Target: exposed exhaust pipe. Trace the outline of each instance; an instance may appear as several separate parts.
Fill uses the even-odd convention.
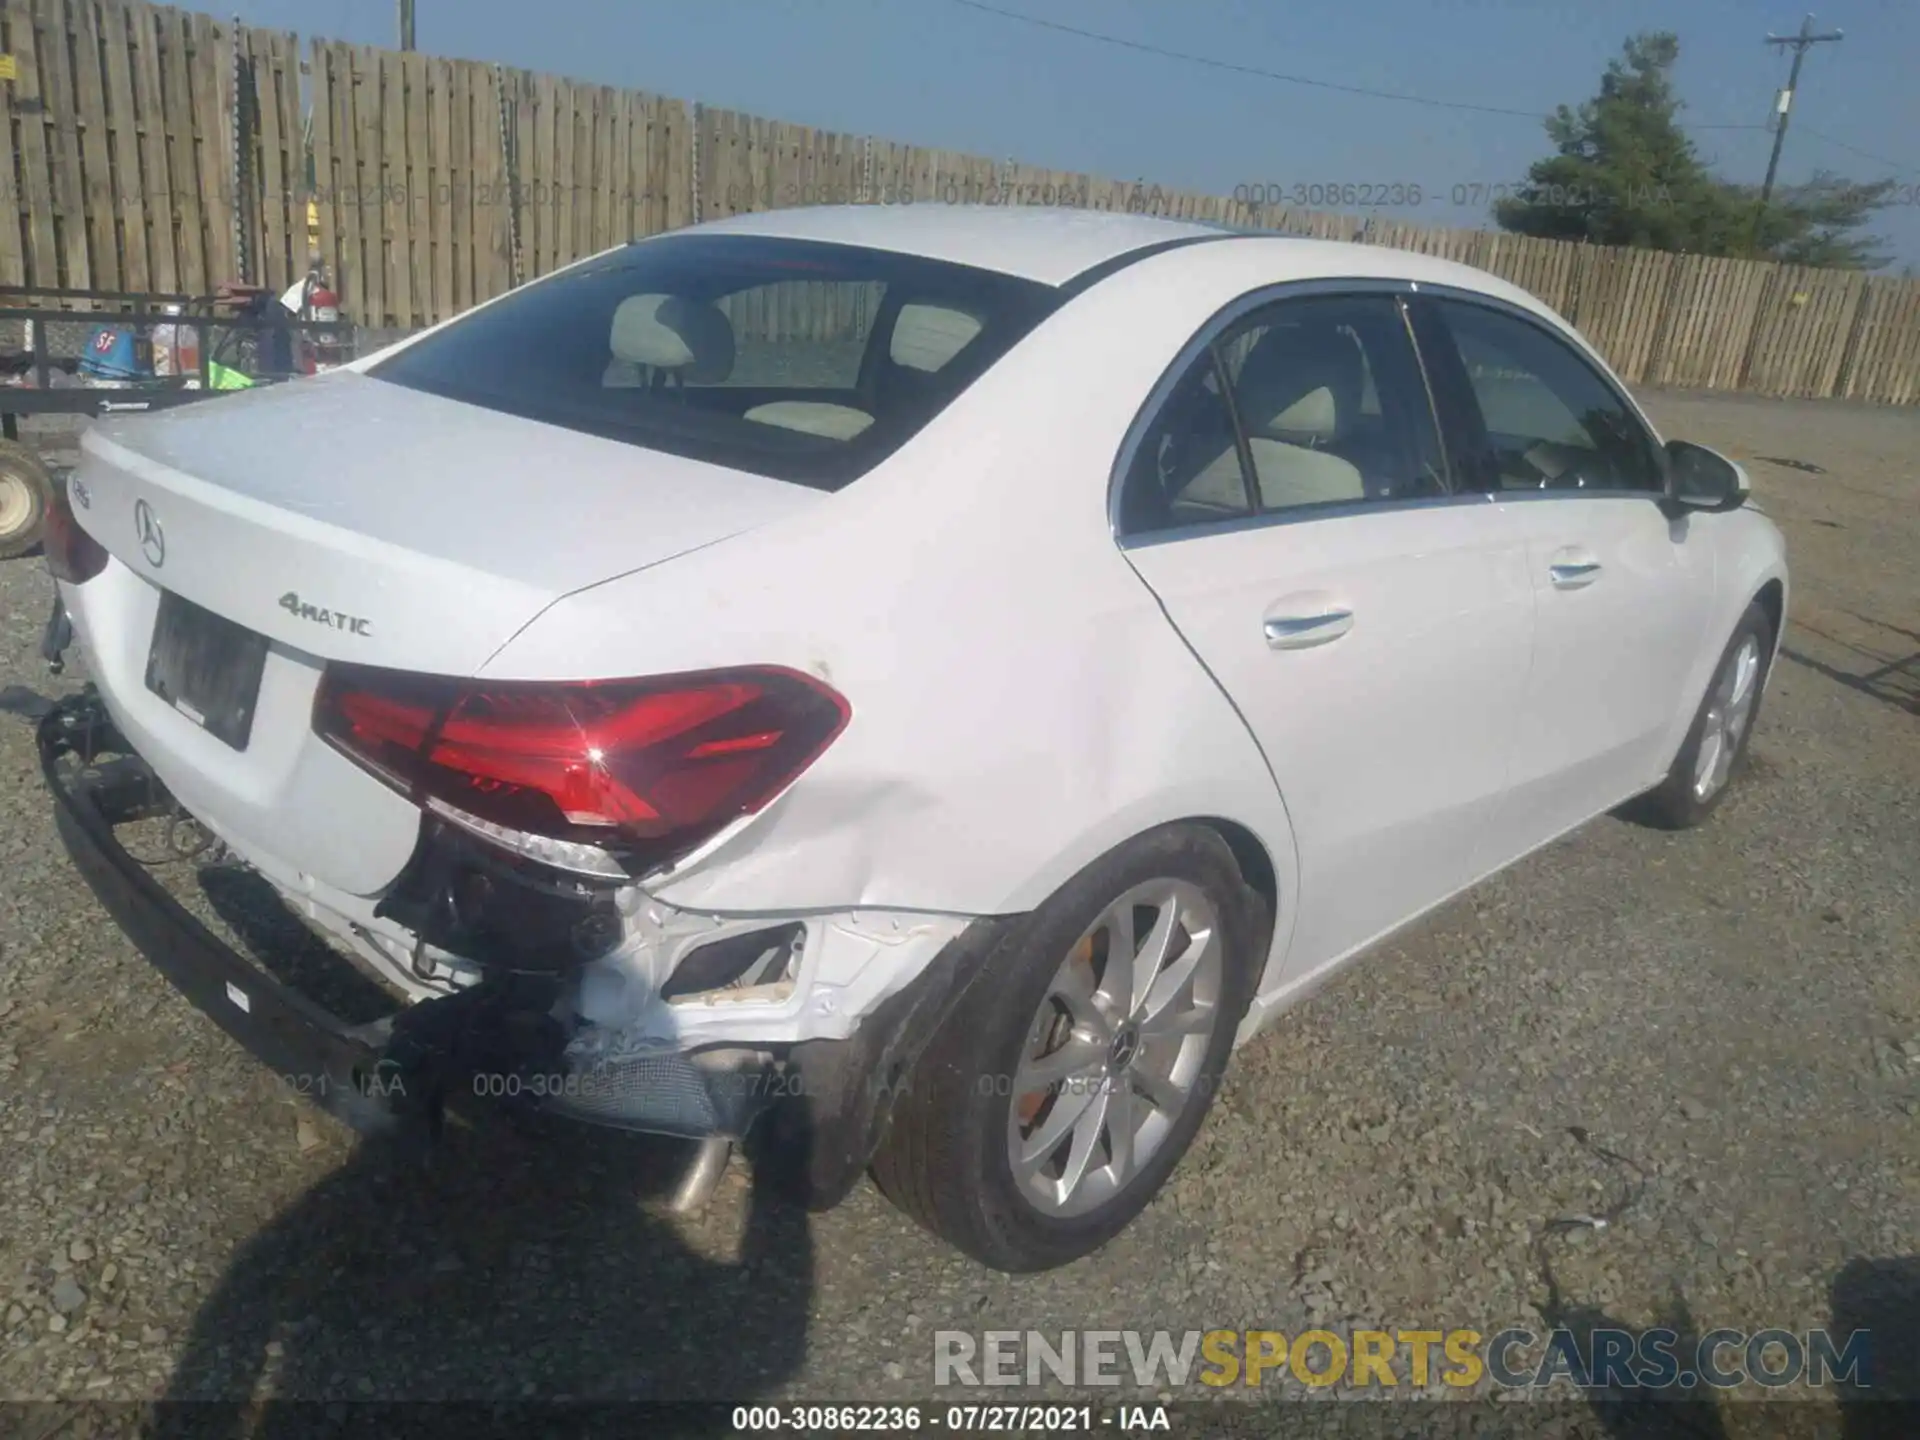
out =
[[[726,1137],[714,1136],[698,1142],[696,1153],[676,1189],[670,1207],[673,1214],[690,1215],[699,1212],[709,1203],[725,1173],[731,1155],[732,1143]]]

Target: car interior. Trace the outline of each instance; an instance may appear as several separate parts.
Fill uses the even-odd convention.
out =
[[[1475,311],[1456,309],[1449,314],[1449,327],[1484,425],[1485,448],[1493,481],[1501,490],[1646,489],[1644,450],[1621,406],[1603,393],[1597,381],[1571,369],[1567,362],[1522,331],[1519,346],[1500,345],[1488,329],[1499,323]],[[1541,351],[1537,354],[1515,354],[1516,349]]]
[[[1232,379],[1233,409],[1221,397],[1218,368],[1211,364],[1197,365],[1171,396],[1135,467],[1152,467],[1128,488],[1143,494],[1129,501],[1128,529],[1147,529],[1196,524],[1250,513],[1235,433],[1235,409],[1246,434],[1258,508],[1268,511],[1442,492],[1440,480],[1410,457],[1381,404],[1361,335],[1350,323],[1327,317],[1284,321],[1246,331],[1221,346],[1221,362]]]
[[[664,294],[640,294],[623,299],[613,315],[603,387],[677,393],[688,403],[733,413],[748,421],[833,442],[852,440],[875,425],[876,416],[896,411],[921,412],[938,401],[939,376],[980,336],[985,324],[980,314],[941,298],[881,299],[854,376],[830,352],[831,341],[742,339],[727,307],[744,314],[751,307],[738,303],[750,292],[738,292],[719,301]],[[811,372],[790,376],[791,383],[736,383],[736,363],[756,343],[764,348],[757,379],[781,369]]]

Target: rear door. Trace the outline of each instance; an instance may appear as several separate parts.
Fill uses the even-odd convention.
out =
[[[1703,642],[1714,589],[1713,550],[1698,518],[1664,509],[1665,467],[1657,442],[1630,402],[1590,359],[1538,320],[1492,302],[1426,295],[1416,304],[1416,318],[1446,418],[1458,433],[1452,444],[1461,483],[1500,497],[1522,520],[1538,619],[1535,655],[1513,759],[1513,799],[1495,827],[1507,860],[1583,822],[1656,782],[1668,764],[1673,721],[1691,701],[1681,693]]]
[[[1381,289],[1277,299],[1198,336],[1124,455],[1117,518],[1126,555],[1257,738],[1290,811],[1299,858],[1298,919],[1287,974],[1296,976],[1344,955],[1466,885],[1478,874],[1480,832],[1501,799],[1527,668],[1533,612],[1522,537],[1512,510],[1484,497],[1452,494],[1416,353],[1397,297]]]

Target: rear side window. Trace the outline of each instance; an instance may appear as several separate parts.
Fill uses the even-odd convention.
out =
[[[1123,535],[1137,535],[1259,515],[1441,497],[1448,493],[1440,445],[1419,364],[1395,300],[1383,294],[1285,299],[1254,311],[1211,343],[1192,361],[1144,432],[1122,487],[1120,525]]]
[[[1438,437],[1414,352],[1395,301],[1387,295],[1352,295],[1285,300],[1254,313],[1221,342],[1229,362],[1236,413],[1247,440],[1256,498],[1264,511],[1440,497],[1446,493]]]
[[[1245,517],[1255,512],[1219,348],[1209,345],[1193,362],[1170,393],[1136,451],[1122,491],[1121,533],[1135,535]]]
[[[684,236],[638,243],[528,287],[409,347],[370,371],[377,378],[490,409],[826,490],[850,483],[917,432],[1060,303],[1057,288],[991,271],[858,247],[742,236]]]

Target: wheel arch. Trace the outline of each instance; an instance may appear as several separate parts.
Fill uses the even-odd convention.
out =
[[[1261,899],[1261,948],[1271,956],[1280,907],[1280,886],[1273,859],[1264,843],[1250,828],[1236,821],[1218,816],[1198,816],[1182,822],[1213,830],[1229,848],[1245,882]]]
[[[1246,884],[1259,900],[1258,921],[1264,953],[1254,988],[1255,998],[1268,992],[1281,976],[1297,910],[1298,857],[1290,824],[1269,779],[1267,792],[1275,801],[1269,814],[1257,814],[1252,807],[1177,803],[1180,797],[1168,795],[1161,804],[1136,805],[1083,835],[1038,872],[1004,908],[1009,914],[1031,911],[1076,876],[1111,853],[1157,831],[1182,825],[1210,831],[1224,842]]]
[[[1785,618],[1785,582],[1781,576],[1772,576],[1760,586],[1751,603],[1759,604],[1768,617],[1776,650],[1782,641]]]
[[[1668,767],[1677,755],[1708,688],[1723,650],[1736,625],[1751,606],[1759,603],[1773,627],[1773,651],[1769,654],[1764,683],[1770,683],[1783,636],[1790,596],[1790,581],[1782,540],[1776,526],[1751,509],[1706,518],[1724,522],[1714,531],[1718,548],[1718,575],[1711,618],[1701,637],[1700,651],[1687,681],[1668,741],[1661,751]]]

